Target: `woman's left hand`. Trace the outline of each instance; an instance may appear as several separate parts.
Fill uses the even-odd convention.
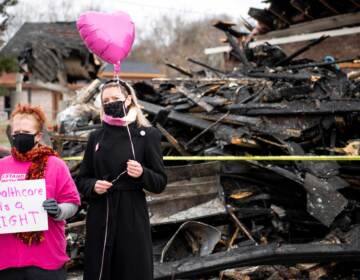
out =
[[[127,165],[127,171],[128,175],[132,177],[137,178],[141,176],[143,172],[143,168],[141,164],[139,162],[132,160],[128,160]]]

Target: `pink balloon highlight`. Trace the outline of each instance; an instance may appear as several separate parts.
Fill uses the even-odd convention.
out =
[[[106,13],[89,11],[81,15],[77,21],[77,28],[81,37],[88,49],[104,61],[114,65],[115,72],[119,72],[121,61],[127,57],[131,50],[135,37],[135,27],[129,15],[120,11],[112,13]]]

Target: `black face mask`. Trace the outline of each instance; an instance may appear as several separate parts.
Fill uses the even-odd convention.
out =
[[[110,103],[104,104],[103,109],[104,107],[104,113],[109,116],[116,118],[120,118],[124,117],[127,113],[129,111],[125,107],[125,106],[124,101],[115,101]],[[125,108],[125,110],[123,109]]]
[[[13,145],[17,150],[17,151],[21,153],[25,153],[31,150],[35,145],[35,134],[20,133],[12,136],[13,141]]]

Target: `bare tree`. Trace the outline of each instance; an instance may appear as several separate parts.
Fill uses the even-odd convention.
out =
[[[19,2],[16,0],[2,0],[0,3],[0,31],[2,35],[6,30],[8,27],[9,19],[11,19],[11,17],[9,13],[8,12],[8,8],[16,5]],[[3,43],[3,41],[1,41],[0,44],[1,46]]]
[[[3,35],[3,40],[5,41],[9,40],[20,27],[26,22],[46,22],[69,21],[75,21],[82,12],[90,10],[97,11],[101,11],[101,5],[93,0],[89,1],[85,4],[80,6],[74,6],[73,1],[67,0],[58,0],[54,1],[48,0],[45,4],[46,9],[39,9],[38,3],[34,2],[26,1],[19,2],[9,13],[10,15],[10,19],[8,24],[8,28]]]
[[[212,25],[214,20],[227,20],[228,18],[224,16],[213,18],[207,18],[195,21],[186,21],[180,17],[175,17],[163,16],[152,23],[150,32],[146,36],[142,35],[138,40],[131,54],[130,59],[150,62],[158,65],[161,70],[168,75],[175,74],[174,71],[164,66],[164,60],[186,67],[186,59],[190,57],[200,60],[213,66],[218,66],[219,62],[212,60],[204,54],[204,49],[208,47],[219,45],[219,39],[224,37],[223,33],[215,29]],[[194,70],[197,67],[191,66]]]

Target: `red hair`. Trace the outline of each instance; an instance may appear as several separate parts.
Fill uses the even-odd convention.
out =
[[[11,114],[11,121],[17,115],[29,115],[33,117],[34,117],[37,122],[37,126],[39,131],[43,131],[42,130],[46,122],[46,117],[44,111],[38,106],[33,106],[26,104],[18,104]]]

